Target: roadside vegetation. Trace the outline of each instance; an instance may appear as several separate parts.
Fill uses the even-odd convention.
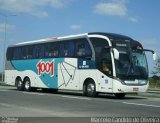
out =
[[[158,57],[156,61],[153,69],[151,74],[154,76],[150,77],[149,82],[150,80],[149,86],[150,84],[150,88],[160,88],[160,57]]]
[[[149,80],[149,87],[151,88],[160,89],[160,76],[152,76],[154,77],[150,77]]]
[[[0,72],[0,81],[2,81],[2,74]]]

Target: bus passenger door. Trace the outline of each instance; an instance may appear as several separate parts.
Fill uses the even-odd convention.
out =
[[[113,78],[113,73],[111,55],[110,48],[106,49],[104,48],[103,50],[102,48],[101,55],[99,62],[99,66],[98,64],[99,69],[101,72],[100,76],[99,77],[100,87],[99,89],[103,92],[112,92],[113,81],[112,76]]]

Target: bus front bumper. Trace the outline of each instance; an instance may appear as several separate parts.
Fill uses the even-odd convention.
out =
[[[146,92],[149,86],[149,82],[145,82],[148,84],[142,84],[144,85],[140,84],[134,84],[136,85],[132,84],[123,84],[120,82],[116,80],[114,80],[113,85],[113,93],[133,93]]]

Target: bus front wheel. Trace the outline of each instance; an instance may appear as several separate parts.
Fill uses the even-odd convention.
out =
[[[91,80],[87,82],[84,87],[85,90],[84,91],[86,96],[91,97],[95,97],[97,93],[96,91],[96,87],[94,82],[95,81]]]

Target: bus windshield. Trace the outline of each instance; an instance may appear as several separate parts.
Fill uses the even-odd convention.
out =
[[[148,68],[147,64],[146,57],[143,51],[131,50],[133,51],[129,52],[125,49],[126,50],[122,50],[122,47],[120,51],[120,55],[119,60],[117,60],[115,61],[116,67],[116,73],[117,77],[123,80],[127,80],[144,79],[148,79]]]

